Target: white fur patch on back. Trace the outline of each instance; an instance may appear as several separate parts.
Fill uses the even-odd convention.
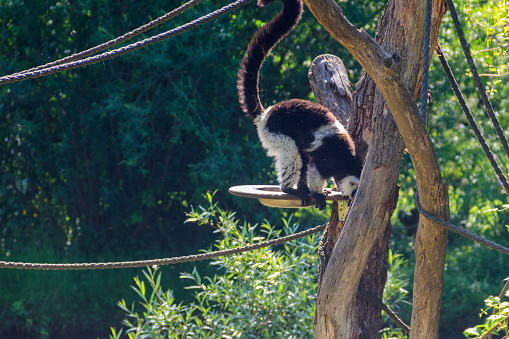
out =
[[[260,116],[255,119],[258,135],[263,147],[266,149],[269,156],[276,157],[275,165],[278,176],[278,180],[283,188],[291,188],[297,184],[302,166],[302,161],[296,144],[294,140],[287,135],[273,133],[268,130],[266,126],[268,116],[267,113],[273,108],[271,106],[263,112]]]
[[[351,197],[353,192],[357,189],[359,182],[359,178],[358,178],[354,176],[346,176],[346,177],[342,179],[339,183],[336,183],[338,187],[338,188],[343,194],[344,195]]]
[[[332,136],[336,135],[347,134],[347,132],[343,125],[337,120],[334,124],[321,126],[317,130],[313,131],[314,140],[305,151],[310,152],[314,151],[323,145],[323,139]]]

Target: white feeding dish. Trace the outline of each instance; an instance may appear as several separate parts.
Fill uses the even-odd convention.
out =
[[[309,205],[303,206],[300,198],[296,196],[282,192],[279,185],[242,185],[232,187],[228,190],[230,194],[242,197],[251,198],[255,198],[259,200],[261,204],[271,207],[286,208],[302,208],[315,206],[316,203],[314,199],[311,200]],[[327,189],[326,200],[331,201],[345,201],[349,199],[340,192]]]

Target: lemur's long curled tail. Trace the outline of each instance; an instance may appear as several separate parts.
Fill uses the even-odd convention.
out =
[[[277,16],[261,28],[256,34],[249,44],[246,54],[242,60],[238,74],[237,86],[239,98],[243,111],[250,117],[254,119],[262,113],[264,109],[260,99],[258,86],[259,80],[259,72],[265,58],[272,48],[276,46],[296,25],[300,19],[303,9],[303,4],[302,0],[282,0],[284,6]],[[258,4],[261,8],[274,0],[258,0]]]

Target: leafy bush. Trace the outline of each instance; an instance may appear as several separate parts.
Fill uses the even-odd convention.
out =
[[[133,305],[130,309],[123,300],[118,304],[128,315],[123,324],[127,326],[129,338],[172,338],[195,337],[220,338],[229,337],[256,338],[301,338],[312,337],[314,311],[317,283],[318,256],[316,256],[319,236],[314,235],[287,243],[279,250],[265,248],[215,259],[212,263],[222,273],[209,277],[203,277],[195,270],[191,273],[183,273],[180,278],[188,280],[190,284],[187,288],[195,291],[196,302],[189,305],[176,304],[172,291],[163,292],[160,285],[161,273],[156,274],[157,270],[148,268],[143,274],[151,289],[150,293],[145,286],[145,282],[136,277],[134,289],[141,299],[142,313],[138,312]],[[299,226],[285,220],[283,231],[277,230],[267,222],[258,226],[245,223],[239,226],[239,221],[234,218],[234,213],[221,210],[212,200],[212,195],[208,194],[210,209],[200,208],[189,213],[189,220],[214,227],[224,238],[216,242],[215,250],[239,247],[267,240],[285,234],[294,233]],[[111,338],[120,337],[120,332],[113,331]]]
[[[117,304],[128,316],[123,322],[127,329],[128,338],[231,338],[235,337],[250,338],[311,338],[313,334],[313,323],[317,285],[318,261],[317,249],[319,236],[313,235],[281,245],[278,249],[265,248],[215,259],[211,264],[217,268],[216,275],[202,277],[196,269],[191,273],[182,273],[181,278],[189,282],[187,289],[194,290],[196,302],[188,305],[178,304],[171,290],[164,292],[161,286],[161,274],[157,268],[148,268],[144,273],[145,281],[136,276],[133,288],[140,298],[141,313],[134,303],[130,308],[123,299]],[[210,226],[222,235],[222,239],[216,241],[214,251],[240,247],[296,232],[299,225],[283,218],[283,230],[277,230],[267,221],[258,226],[247,223],[240,225],[234,213],[220,209],[214,201],[211,193],[206,195],[209,208],[200,207],[188,214],[188,221]],[[388,282],[384,296],[393,308],[400,303],[408,292],[404,288],[409,279],[400,273],[400,269],[406,262],[399,256],[390,253]],[[397,336],[401,331],[388,328],[383,330],[385,338]],[[112,330],[111,338],[120,338],[122,331]]]
[[[384,290],[383,297],[384,303],[396,313],[410,314],[411,304],[407,299],[409,292],[406,288],[410,281],[410,277],[406,274],[405,269],[408,263],[401,254],[393,254],[392,250],[389,249],[388,258],[388,266],[387,279]],[[382,338],[407,338],[406,334],[401,329],[394,326],[387,314],[384,313],[384,323],[389,325],[387,328],[382,329]],[[408,310],[403,306],[408,306],[409,310]]]
[[[464,335],[468,338],[491,338],[491,335],[498,335],[502,332],[506,339],[509,335],[508,323],[509,317],[509,302],[506,301],[502,302],[500,296],[489,296],[484,302],[487,308],[483,310],[481,310],[480,317],[486,316],[483,323],[471,328],[469,328],[464,331]],[[508,284],[506,284],[501,294],[506,297],[509,297],[509,291],[507,291]],[[487,312],[491,310],[491,316]],[[504,280],[509,280],[509,277]]]

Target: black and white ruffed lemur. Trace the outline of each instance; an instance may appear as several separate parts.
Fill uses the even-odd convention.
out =
[[[282,191],[300,197],[303,206],[310,204],[311,197],[315,199],[317,207],[321,210],[325,208],[325,185],[328,178],[333,178],[338,189],[351,199],[357,189],[362,168],[362,161],[356,156],[354,143],[346,130],[330,110],[316,103],[297,99],[280,102],[266,109],[261,104],[258,86],[260,69],[266,56],[296,25],[300,19],[303,9],[302,0],[282,0],[284,6],[277,16],[261,28],[250,42],[238,73],[238,88],[239,98],[243,111],[250,117],[254,119],[260,140],[268,155],[275,158],[275,165]],[[258,0],[258,4],[261,8],[274,0]]]

